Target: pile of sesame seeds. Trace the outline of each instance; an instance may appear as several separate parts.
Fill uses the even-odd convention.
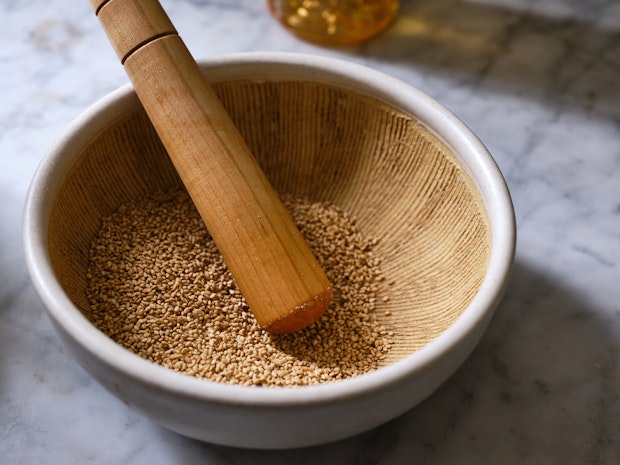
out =
[[[119,344],[155,363],[186,374],[219,382],[258,386],[291,386],[315,384],[353,377],[376,369],[391,349],[393,333],[380,325],[374,315],[379,283],[383,278],[379,261],[371,252],[377,241],[362,235],[353,217],[333,205],[291,197],[283,198],[284,204],[325,271],[335,290],[332,304],[321,318],[303,330],[284,335],[271,335],[260,328],[248,308],[202,221],[185,191],[158,193],[121,206],[116,212],[103,220],[102,227],[91,245],[88,281],[89,318],[102,331]]]

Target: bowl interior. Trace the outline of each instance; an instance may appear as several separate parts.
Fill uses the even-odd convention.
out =
[[[486,274],[491,248],[491,230],[483,201],[470,179],[447,147],[409,115],[373,98],[330,85],[310,82],[233,80],[215,84],[216,91],[275,188],[281,193],[300,195],[313,200],[329,200],[355,216],[363,232],[380,239],[376,248],[386,280],[380,285],[389,287],[390,301],[377,303],[378,318],[395,333],[392,353],[384,363],[389,364],[421,348],[439,335],[459,317],[477,293]],[[87,312],[86,279],[89,246],[104,217],[114,211],[120,204],[158,190],[180,185],[180,181],[144,111],[138,106],[123,116],[88,144],[73,164],[57,193],[49,224],[49,252],[53,268],[62,287],[80,311]]]

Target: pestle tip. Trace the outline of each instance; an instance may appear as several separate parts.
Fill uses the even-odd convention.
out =
[[[332,298],[333,292],[333,288],[329,285],[323,292],[313,297],[306,302],[296,307],[286,315],[265,326],[264,329],[273,334],[281,334],[290,333],[302,329],[317,320],[328,308]]]

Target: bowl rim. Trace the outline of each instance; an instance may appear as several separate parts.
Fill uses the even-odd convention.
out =
[[[120,346],[93,326],[67,296],[55,276],[47,250],[48,212],[51,208],[60,179],[79,155],[78,147],[103,131],[139,103],[130,83],[120,87],[95,102],[70,123],[43,158],[32,179],[24,206],[22,239],[27,266],[33,284],[51,319],[93,356],[124,374],[156,389],[164,390],[188,397],[216,403],[277,408],[333,402],[354,396],[365,395],[398,383],[423,371],[441,358],[476,330],[482,335],[505,290],[514,259],[516,236],[514,211],[507,185],[495,161],[482,143],[464,123],[437,101],[411,85],[379,71],[337,58],[287,52],[246,52],[198,60],[211,82],[252,76],[251,81],[274,80],[270,75],[274,70],[280,72],[276,80],[324,81],[363,93],[400,108],[418,120],[453,151],[481,192],[489,218],[492,241],[487,273],[475,297],[452,325],[424,347],[394,363],[358,377],[318,385],[264,388],[235,385],[200,379],[159,366]]]

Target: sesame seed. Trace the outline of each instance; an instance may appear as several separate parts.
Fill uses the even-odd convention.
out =
[[[119,344],[156,364],[193,376],[218,382],[258,386],[297,386],[329,382],[357,376],[375,370],[393,346],[392,333],[380,326],[375,319],[377,282],[384,279],[379,262],[373,255],[373,247],[379,241],[362,233],[354,217],[333,204],[285,196],[283,202],[335,289],[332,303],[324,315],[305,329],[290,334],[272,335],[260,328],[246,304],[206,228],[185,191],[157,193],[120,206],[116,212],[105,218],[91,246],[87,280],[88,316],[93,324]]]

